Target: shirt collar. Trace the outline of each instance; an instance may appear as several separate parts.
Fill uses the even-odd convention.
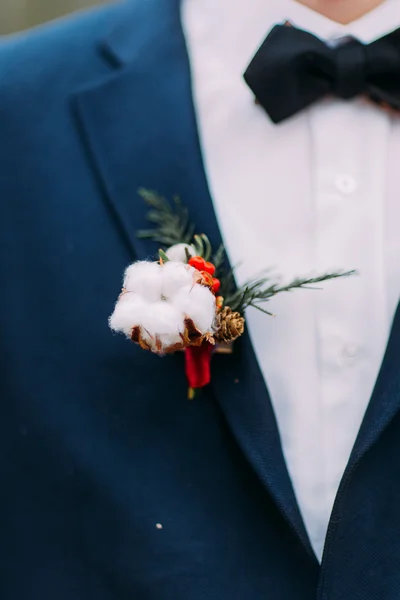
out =
[[[274,25],[288,21],[298,28],[306,30],[323,40],[329,42],[348,36],[355,37],[364,43],[369,43],[400,27],[400,0],[388,0],[365,16],[345,26],[339,24],[302,5],[296,0],[183,0],[183,21],[189,42],[202,48],[202,54],[208,70],[218,70],[220,75],[236,77],[238,73],[243,73],[259,47]]]
[[[400,27],[400,0],[388,0],[367,14],[347,25],[341,25],[318,13],[294,0],[278,0],[271,12],[272,21],[271,26],[279,22],[290,21],[294,26],[307,31],[326,41],[331,41],[345,37],[354,37],[364,43],[369,43],[387,34]]]

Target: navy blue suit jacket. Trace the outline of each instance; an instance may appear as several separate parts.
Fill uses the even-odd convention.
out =
[[[0,43],[0,394],[0,600],[398,600],[400,596],[400,313],[396,317],[383,366],[338,493],[330,522],[322,566],[318,565],[310,545],[283,458],[277,427],[269,397],[247,336],[238,343],[234,354],[213,359],[213,382],[198,400],[188,402],[181,354],[160,359],[111,334],[106,323],[120,288],[122,271],[130,261],[151,255],[156,248],[134,236],[145,224],[145,208],[136,191],[140,187],[152,188],[170,197],[177,192],[188,206],[199,230],[207,231],[215,245],[221,240],[203,168],[191,92],[190,71],[177,0],[130,1],[88,12]]]

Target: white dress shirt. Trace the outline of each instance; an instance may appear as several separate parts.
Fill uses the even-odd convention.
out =
[[[400,119],[360,98],[349,101],[327,98],[276,126],[257,104],[241,76],[272,26],[287,20],[329,42],[350,35],[368,43],[400,26],[400,0],[389,0],[377,9],[348,26],[340,26],[292,0],[184,0],[182,15],[192,67],[195,105],[207,176],[223,238],[232,264],[242,264],[237,273],[239,284],[270,266],[286,280],[294,276],[340,269],[357,269],[360,276],[324,283],[322,291],[298,291],[275,298],[267,307],[277,315],[273,319],[251,308],[247,313],[247,322],[259,364],[270,392],[279,427],[284,454],[302,514],[317,557],[321,559],[328,522],[337,490],[372,392],[380,368],[400,291]]]

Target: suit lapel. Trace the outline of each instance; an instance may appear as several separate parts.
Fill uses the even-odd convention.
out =
[[[247,331],[235,344],[234,352],[230,355],[218,355],[213,359],[212,386],[231,429],[248,460],[274,499],[276,504],[310,555],[315,558],[295,497],[291,481],[286,466],[275,416],[269,394],[255,356]]]
[[[195,205],[207,194],[206,181],[198,176],[199,151],[197,147],[197,140],[193,139],[194,116],[190,100],[190,82],[183,36],[179,27],[179,3],[175,0],[147,0],[147,2],[128,2],[122,7],[120,24],[104,42],[102,52],[117,68],[113,74],[80,92],[75,99],[79,127],[113,215],[133,254],[142,258],[155,249],[136,239],[135,232],[145,226],[145,209],[136,191],[141,187],[155,190],[169,197],[178,193],[185,199],[192,198]],[[195,176],[199,187],[193,186]],[[155,18],[149,20],[151,13]]]
[[[139,187],[151,188],[168,197],[178,194],[187,206],[199,232],[205,231],[216,248],[221,239],[204,170],[191,91],[190,69],[177,0],[148,0],[147,3],[131,3],[123,19],[124,23],[106,42],[102,49],[118,68],[113,75],[81,92],[75,99],[79,127],[96,172],[117,223],[134,257],[143,258],[154,253],[155,249],[148,242],[136,239],[135,232],[146,225],[144,204],[137,194]],[[232,356],[215,356],[213,362],[213,389],[235,437],[262,482],[274,498],[282,513],[310,554],[311,548],[299,510],[284,460],[272,405],[248,337],[244,336]],[[152,12],[154,16],[149,24],[148,15]],[[147,6],[145,16],[140,14]]]
[[[399,303],[393,323],[391,333],[384,358],[376,384],[361,427],[346,471],[352,470],[355,465],[360,461],[373,444],[377,442],[386,428],[398,412],[400,408],[400,370],[399,366],[400,348],[400,303]]]

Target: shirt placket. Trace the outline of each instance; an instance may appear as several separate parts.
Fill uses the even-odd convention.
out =
[[[309,110],[309,117],[312,146],[313,189],[315,206],[315,242],[316,264],[319,271],[335,269],[356,269],[359,274],[348,279],[339,280],[326,285],[316,301],[316,318],[319,353],[320,393],[320,406],[325,482],[325,520],[327,524],[341,478],[354,443],[378,373],[388,334],[385,282],[383,228],[385,205],[385,179],[388,118],[375,107],[369,106],[358,100],[349,102],[326,100]]]

